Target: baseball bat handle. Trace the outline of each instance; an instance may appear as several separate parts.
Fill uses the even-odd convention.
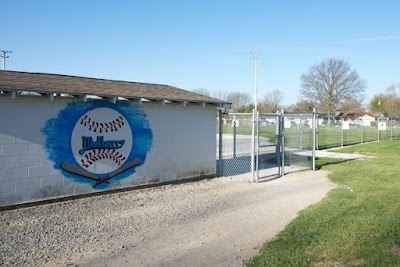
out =
[[[135,158],[126,164],[122,166],[116,170],[105,177],[104,178],[100,178],[94,185],[93,183],[93,188],[104,182],[109,183],[109,181],[108,180],[125,171],[131,168],[140,164],[141,162],[140,158],[136,157],[138,158]]]
[[[70,173],[84,177],[90,179],[97,181],[101,181],[102,178],[101,178],[96,175],[78,167],[67,162],[63,162],[59,165],[61,169]],[[109,181],[105,181],[105,182],[109,184]]]

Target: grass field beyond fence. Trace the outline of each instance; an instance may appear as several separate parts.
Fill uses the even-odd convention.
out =
[[[400,129],[397,125],[386,130],[379,130],[375,127],[363,127],[351,125],[348,130],[343,130],[341,126],[335,127],[320,126],[316,134],[316,149],[325,149],[335,147],[345,146],[368,142],[395,139],[400,139]],[[312,133],[312,128],[303,126],[301,130],[299,126],[292,126],[294,127],[284,129],[285,133],[285,146],[291,148],[312,149],[312,141],[311,137]],[[267,137],[271,143],[275,143],[276,131],[276,125],[271,124],[269,125],[259,127],[259,135],[262,137]],[[239,135],[251,135],[252,131],[251,126],[247,125],[245,126],[236,127],[236,133]],[[231,124],[223,125],[223,133],[233,134],[234,130]]]
[[[261,250],[261,254],[245,265],[248,266],[400,266],[400,163],[400,141],[388,141],[371,143],[349,147],[340,151],[352,153],[362,153],[376,157],[371,159],[347,161],[338,159],[317,159],[317,166],[323,169],[331,171],[329,178],[338,185],[337,189],[332,190],[324,200],[301,212],[275,240],[265,245]]]
[[[317,149],[323,149],[342,146],[345,146],[362,143],[381,140],[398,139],[400,138],[400,130],[397,126],[386,130],[379,130],[375,127],[362,127],[358,126],[350,125],[349,129],[342,130],[341,126],[335,127],[334,126],[330,127],[323,126],[318,128],[317,139]]]

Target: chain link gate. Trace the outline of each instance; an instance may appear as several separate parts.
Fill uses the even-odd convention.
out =
[[[310,169],[314,169],[315,159],[315,145],[316,117],[316,113],[286,113],[282,115],[283,140],[284,146],[282,146],[283,150],[282,161],[282,174]]]
[[[256,181],[266,181],[277,178],[281,175],[281,159],[280,155],[281,151],[280,146],[280,114],[274,114],[262,113],[257,116],[258,120],[256,135],[257,142],[256,143],[256,152],[255,150],[257,164],[256,165]]]
[[[217,121],[217,176],[226,176],[245,180],[260,181],[266,181],[280,177],[286,173],[313,168],[315,156],[315,141],[315,134],[316,120],[315,113],[291,113],[287,114],[281,113],[258,114],[244,113],[235,113],[223,114],[219,111],[219,117]]]

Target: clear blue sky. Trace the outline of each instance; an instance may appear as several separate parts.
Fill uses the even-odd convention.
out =
[[[254,84],[254,63],[250,51],[260,50],[259,69],[259,94],[261,99],[269,90],[278,89],[285,93],[285,104],[295,103],[299,98],[300,76],[312,65],[330,57],[340,58],[349,62],[369,84],[366,90],[366,102],[375,94],[383,92],[388,85],[400,81],[400,19],[399,15],[400,1],[379,0],[348,0],[326,1],[321,0],[283,1],[188,0],[148,1],[43,0],[31,1],[10,0],[1,2],[1,22],[0,49],[13,50],[7,62],[7,69],[22,71],[54,73],[132,81],[167,84],[189,90],[205,88],[211,91],[245,91],[253,96]]]

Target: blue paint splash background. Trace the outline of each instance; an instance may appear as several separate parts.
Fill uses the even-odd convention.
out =
[[[50,160],[54,161],[54,168],[62,171],[63,175],[77,182],[94,184],[92,180],[64,171],[59,167],[62,162],[68,162],[75,165],[80,166],[74,158],[71,146],[71,139],[73,128],[80,117],[88,111],[98,108],[111,108],[121,113],[129,122],[132,132],[132,149],[126,163],[135,158],[139,157],[141,161],[141,165],[145,163],[146,156],[152,145],[153,138],[153,134],[145,113],[142,109],[129,103],[117,102],[116,104],[106,101],[91,101],[89,102],[74,102],[68,103],[66,107],[60,111],[56,118],[51,119],[47,121],[41,130],[45,138],[45,149]],[[135,166],[114,177],[110,181],[111,183],[125,178],[135,173]],[[108,185],[103,183],[95,188],[103,189]],[[109,173],[100,176],[103,177]]]

